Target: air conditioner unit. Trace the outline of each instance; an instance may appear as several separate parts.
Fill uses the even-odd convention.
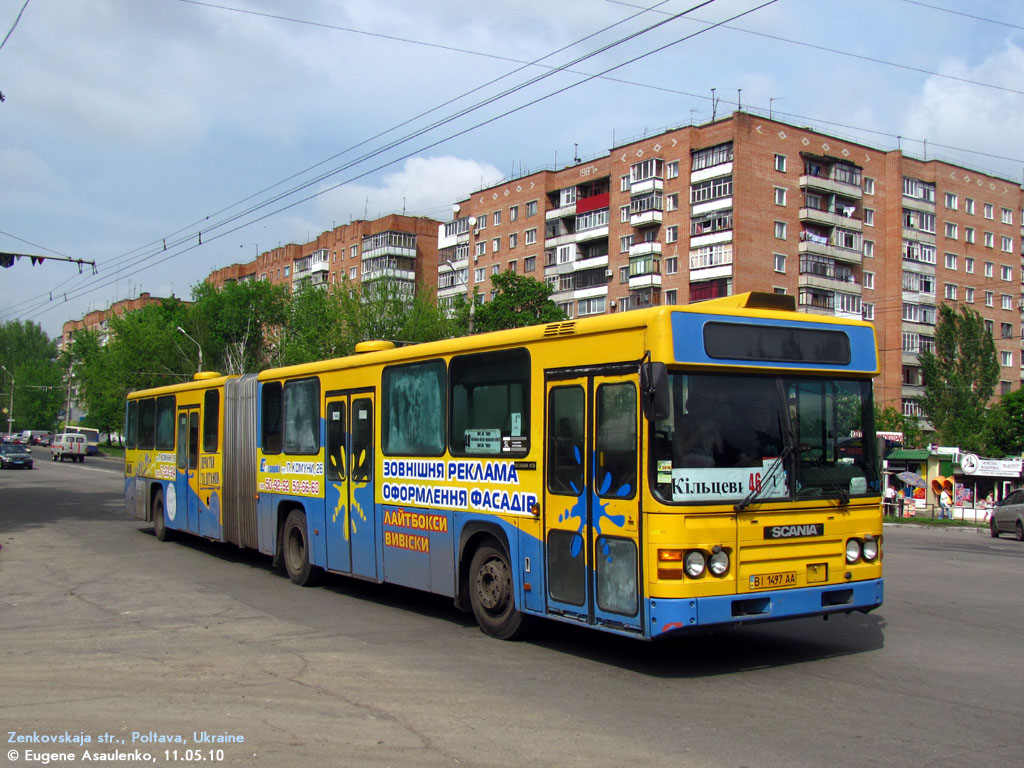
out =
[[[479,259],[479,255],[474,254],[473,258],[473,262],[476,263],[478,263]]]
[[[606,269],[605,273],[605,277],[607,278],[611,278],[613,274],[612,270],[610,269]]]

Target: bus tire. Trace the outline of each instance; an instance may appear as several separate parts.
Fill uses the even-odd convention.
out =
[[[152,504],[152,519],[155,538],[159,541],[164,542],[172,539],[172,532],[167,528],[166,521],[163,494],[162,490],[158,490],[154,496]]]
[[[489,636],[505,640],[515,639],[522,636],[527,628],[527,618],[515,606],[512,572],[508,557],[500,546],[487,543],[477,549],[471,561],[469,575],[469,596],[473,612],[482,631]]]
[[[294,509],[289,513],[282,530],[282,553],[286,571],[291,581],[300,586],[315,586],[319,581],[319,570],[310,561],[309,554],[310,550],[305,513],[299,509]]]

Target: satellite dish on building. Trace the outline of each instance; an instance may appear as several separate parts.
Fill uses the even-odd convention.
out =
[[[453,214],[458,214],[462,207],[458,204],[453,204],[452,207]]]
[[[471,228],[475,226],[477,222],[477,220],[475,216],[470,216],[468,219],[468,223]]]

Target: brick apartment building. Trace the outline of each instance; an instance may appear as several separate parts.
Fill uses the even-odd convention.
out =
[[[918,352],[933,347],[938,305],[964,303],[981,313],[994,336],[1001,369],[1000,395],[1018,387],[1022,378],[1022,230],[1024,226],[1024,192],[1018,183],[937,160],[924,161],[738,111],[731,116],[703,125],[682,127],[613,148],[606,156],[557,170],[543,170],[481,190],[454,205],[454,219],[438,227],[437,294],[443,303],[476,290],[487,301],[493,273],[510,270],[549,282],[555,290],[552,297],[571,318],[661,304],[684,303],[754,290],[793,294],[802,312],[870,319],[877,327],[882,373],[876,381],[877,400],[917,416],[912,398],[922,393]]]
[[[168,299],[151,296],[148,292],[143,292],[136,298],[117,301],[105,310],[96,310],[88,313],[80,320],[73,320],[63,323],[61,337],[58,343],[58,348],[62,350],[72,342],[73,335],[76,331],[85,330],[97,331],[100,335],[100,344],[106,344],[108,337],[108,329],[109,319],[114,315],[120,316],[148,305],[160,303]]]
[[[359,220],[324,232],[315,240],[303,245],[290,244],[262,253],[252,262],[232,265],[212,272],[205,280],[219,288],[229,281],[265,280],[275,284],[283,284],[295,291],[303,281],[313,285],[330,285],[348,280],[355,284],[386,277],[397,281],[411,295],[417,285],[425,282],[432,287],[437,273],[437,232],[439,222],[433,219],[392,214],[371,221]]]

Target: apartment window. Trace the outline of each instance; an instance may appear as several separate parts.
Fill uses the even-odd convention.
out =
[[[524,231],[524,242],[526,246],[531,245],[536,243],[537,235],[537,229],[535,228]]]
[[[627,283],[629,279],[629,269],[628,265],[619,268],[619,283]]]
[[[1010,351],[1000,351],[1000,363],[1002,367],[1012,367],[1013,363],[1013,353]]]
[[[492,238],[492,252],[497,254],[500,250],[500,238]]]
[[[1012,281],[1012,267],[1005,265],[1001,265],[1001,279],[1005,281]]]
[[[936,220],[934,214],[904,208],[903,211],[903,226],[909,229],[913,229],[929,233],[934,233]]]
[[[974,199],[970,198],[965,198],[965,213],[971,215],[975,215],[975,203]]]
[[[628,252],[630,248],[634,242],[634,235],[629,235],[620,237],[620,252]]]
[[[662,159],[658,158],[651,158],[632,165],[630,169],[630,183],[636,183],[655,178],[662,179],[664,172],[664,163]]]
[[[358,273],[358,266],[352,266],[349,271],[350,280],[356,280]]]
[[[477,257],[482,256],[486,254],[486,242],[478,242],[475,247],[475,254]]]
[[[666,211],[674,211],[678,209],[679,205],[679,197],[678,192],[665,196],[664,200],[665,200]]]
[[[965,227],[965,243],[971,244],[975,244],[975,229],[971,227]]]
[[[984,293],[985,305],[987,307],[994,307],[994,292],[986,290]]]
[[[994,333],[994,321],[989,319],[984,320],[984,325],[986,332],[993,336]]]
[[[1003,310],[1013,310],[1013,298],[1011,295],[1003,294],[1001,296],[1001,305]]]
[[[491,273],[492,275],[496,275],[500,273],[501,272],[501,268],[500,264],[493,264],[491,269]]]
[[[957,267],[957,254],[945,253],[945,265],[947,269],[956,271]]]
[[[629,221],[630,217],[630,205],[620,206],[620,223],[624,223]]]
[[[474,283],[482,283],[486,278],[486,268],[481,267],[474,270]]]
[[[284,277],[288,277],[290,274],[291,269],[289,266],[285,266],[284,269]]]
[[[696,150],[692,153],[692,171],[698,171],[708,167],[730,162],[733,160],[733,146],[732,141],[715,146]]]
[[[874,289],[874,282],[875,274],[872,272],[863,272],[863,287],[866,289]]]
[[[510,233],[509,236],[509,249],[515,249],[518,244],[518,233]]]
[[[1001,236],[1001,251],[1008,253],[1012,253],[1013,243],[1012,237],[1008,236]]]
[[[864,225],[869,226],[874,226],[874,218],[875,210],[866,208],[864,210]]]
[[[984,232],[984,246],[990,248],[994,248],[994,234],[991,232]]]
[[[945,222],[944,228],[945,232],[945,237],[953,239],[957,239],[958,235],[958,227],[956,223],[949,222]]]
[[[786,228],[787,226],[785,222],[779,221],[774,221],[774,236],[776,239],[785,240],[787,235]]]
[[[1009,394],[1012,390],[1012,383],[1008,381],[1000,381],[1000,394],[1005,395]]]
[[[666,291],[665,296],[665,301],[667,305],[673,305],[677,303],[678,299],[678,291],[675,289]]]
[[[1012,225],[1013,223],[1013,213],[1011,209],[1005,208],[1001,208],[1001,220],[1003,224]]]
[[[719,199],[731,196],[732,192],[732,176],[730,175],[705,181],[691,186],[691,203],[695,204],[712,200]]]
[[[945,299],[953,301],[957,300],[958,288],[957,284],[945,283]]]
[[[984,276],[991,279],[994,275],[994,266],[993,262],[985,262],[984,272]]]
[[[584,299],[579,300],[577,306],[577,312],[578,316],[601,314],[605,311],[605,297],[594,297],[596,298]]]
[[[774,166],[776,171],[782,172],[786,172],[786,162],[787,158],[786,155],[778,154],[774,154]]]
[[[870,258],[874,258],[874,242],[869,240],[865,240],[863,244],[864,246],[864,256]]]
[[[774,271],[778,273],[785,273],[785,268],[786,258],[785,254],[777,253],[773,254],[774,262]]]
[[[476,229],[482,230],[487,228],[488,224],[488,214],[482,214],[478,217],[476,225]]]
[[[993,204],[989,203],[984,203],[984,218],[990,220],[994,219],[994,208]]]
[[[536,265],[536,256],[529,256],[523,258],[523,272],[531,272],[535,271]]]
[[[775,204],[781,206],[786,206],[786,189],[781,187],[775,187],[774,192]]]
[[[903,194],[904,196],[928,202],[934,203],[935,197],[935,184],[908,177],[903,177]]]
[[[665,262],[666,266],[666,274],[670,275],[678,273],[678,257],[673,256],[666,258]]]
[[[620,177],[620,191],[624,192],[630,190],[630,177],[628,174]]]
[[[974,303],[974,297],[975,289],[972,287],[965,287],[965,302],[970,303]]]
[[[866,321],[874,321],[874,304],[870,303],[863,303],[861,308],[862,310],[862,319]]]
[[[666,179],[676,179],[679,175],[679,161],[672,161],[666,164]]]
[[[875,191],[875,180],[870,177],[864,177],[863,183],[863,187],[864,193],[870,195],[874,195]]]
[[[529,217],[537,214],[537,201],[535,200],[526,203],[526,216]]]
[[[1004,339],[1009,339],[1013,338],[1013,327],[1012,323],[1002,322],[1001,325],[1001,337]]]
[[[665,241],[668,245],[668,243],[674,243],[678,241],[678,226],[671,226],[666,228],[665,233]]]
[[[509,221],[512,222],[516,221],[518,219],[519,209],[518,205],[514,205],[509,207]]]
[[[956,194],[947,192],[945,195],[945,205],[946,209],[953,210],[958,210],[958,197]]]
[[[501,210],[497,210],[492,213],[493,225],[497,226],[501,224]]]

